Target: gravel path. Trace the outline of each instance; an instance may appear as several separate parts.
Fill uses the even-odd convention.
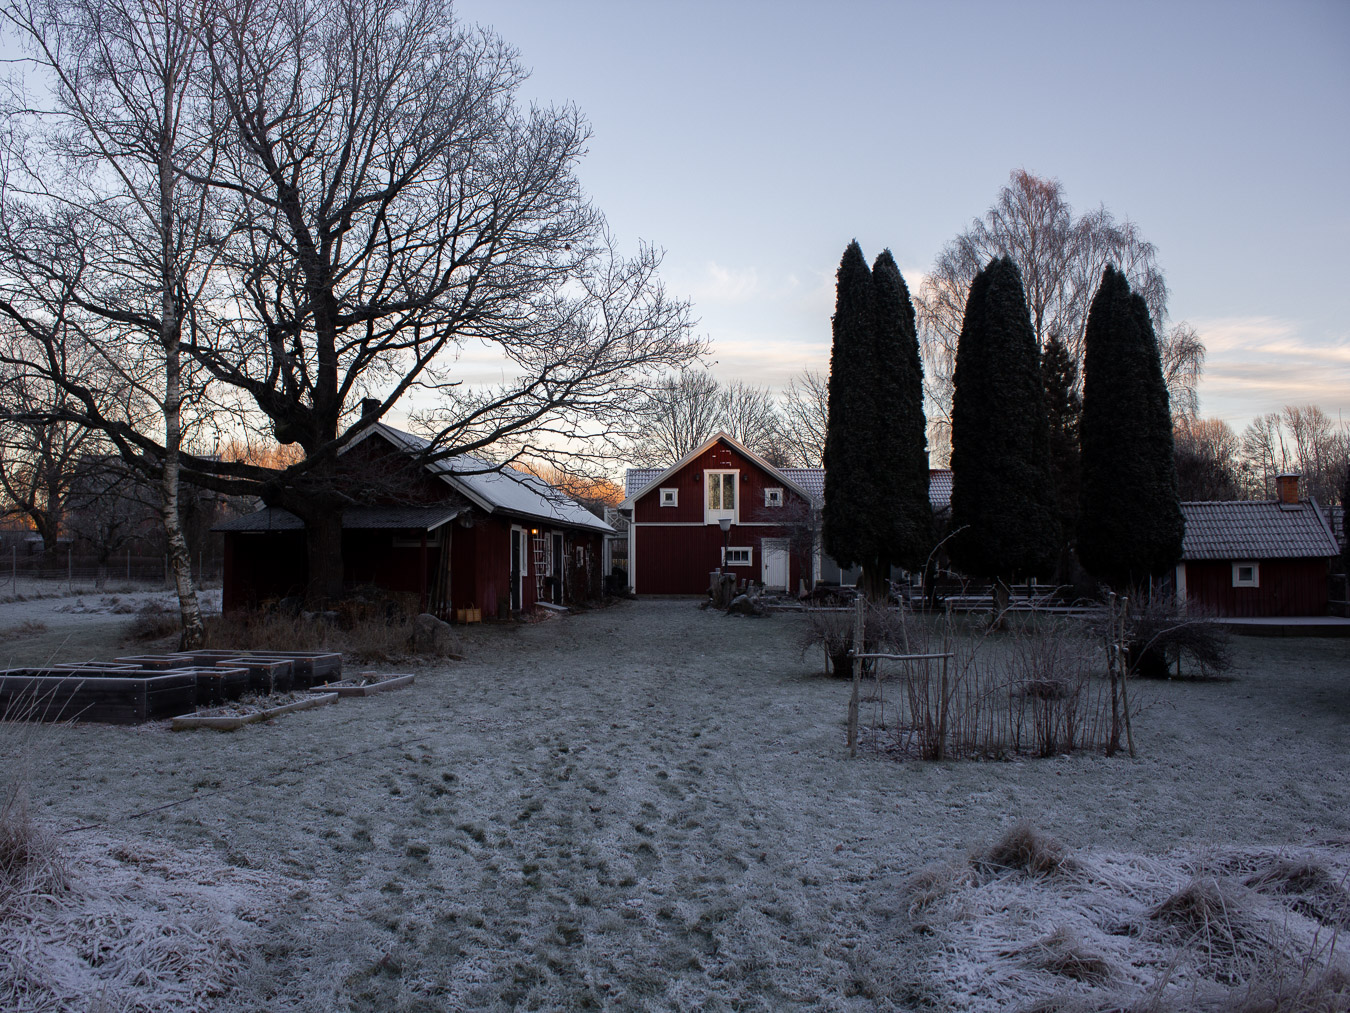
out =
[[[220,1009],[904,1009],[923,995],[923,947],[915,942],[902,883],[931,861],[959,859],[1023,818],[1074,848],[1106,847],[1155,855],[1178,846],[1297,845],[1350,835],[1350,667],[1345,640],[1238,638],[1232,681],[1140,685],[1139,759],[1082,756],[997,763],[898,763],[870,755],[850,762],[843,747],[847,686],[816,676],[817,655],[799,656],[800,617],[728,618],[680,601],[644,601],[530,625],[470,628],[463,662],[420,670],[413,689],[318,709],[228,734],[87,726],[42,729],[31,789],[35,811],[57,829],[113,821],[96,831],[202,851],[203,859],[274,874],[306,885],[275,899],[256,962]],[[193,800],[132,820],[125,815],[196,795]]]

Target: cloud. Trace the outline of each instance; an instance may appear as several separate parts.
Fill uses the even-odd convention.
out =
[[[1207,359],[1200,386],[1202,414],[1223,418],[1239,429],[1255,416],[1276,410],[1287,404],[1316,404],[1330,415],[1350,418],[1350,335],[1316,342],[1302,338],[1295,323],[1271,317],[1221,318],[1194,323],[1207,348]]]
[[[754,267],[730,268],[711,261],[705,264],[703,273],[692,281],[688,287],[690,295],[696,306],[703,303],[742,304],[754,300],[761,295],[761,284],[758,269]]]

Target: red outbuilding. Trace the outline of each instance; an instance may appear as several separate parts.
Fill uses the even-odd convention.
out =
[[[343,451],[345,473],[357,476],[362,487],[381,490],[367,502],[343,511],[344,584],[350,588],[369,586],[417,597],[420,609],[446,618],[459,609],[480,608],[484,617],[498,617],[542,603],[562,605],[600,595],[603,542],[613,528],[536,476],[463,455],[422,463],[418,457],[428,449],[425,440],[377,422]],[[305,534],[301,520],[285,510],[265,508],[216,527],[224,536],[224,609],[229,610],[303,593],[307,582]]]
[[[1330,563],[1339,550],[1324,513],[1314,499],[1299,499],[1298,475],[1282,475],[1278,477],[1279,497],[1273,501],[1238,501],[1182,502],[1185,525],[1182,561],[1175,567],[1177,592],[1186,602],[1200,605],[1222,617],[1254,617],[1324,616],[1328,613]]]

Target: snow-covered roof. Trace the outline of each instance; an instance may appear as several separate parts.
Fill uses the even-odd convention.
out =
[[[470,455],[457,455],[428,462],[427,469],[489,513],[501,512],[546,522],[612,534],[612,527],[539,477],[508,467],[500,467]],[[411,454],[420,454],[431,448],[428,440],[377,422],[349,446],[353,446],[373,434],[379,434],[396,447]]]
[[[1276,501],[1190,501],[1181,503],[1185,524],[1182,558],[1186,560],[1211,560],[1301,558],[1324,558],[1336,555],[1340,551],[1316,500],[1303,500],[1296,504],[1286,504]]]

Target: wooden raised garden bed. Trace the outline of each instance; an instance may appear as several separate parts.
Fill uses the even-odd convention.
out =
[[[182,714],[172,719],[171,728],[176,731],[205,728],[223,731],[234,730],[248,724],[266,721],[282,715],[323,705],[335,703],[340,697],[334,692],[309,694],[301,699],[271,707],[259,706],[246,706],[232,709],[227,713]]]
[[[383,675],[371,672],[364,672],[338,682],[329,683],[323,686],[322,690],[335,692],[341,697],[364,697],[379,693],[402,688],[412,685],[416,679],[414,674]]]
[[[197,677],[191,672],[179,672],[127,675],[103,669],[91,669],[80,672],[52,673],[42,670],[11,670],[0,672],[0,715],[9,720],[68,721],[94,721],[121,724],[132,724],[169,717],[196,706],[198,698]]]

